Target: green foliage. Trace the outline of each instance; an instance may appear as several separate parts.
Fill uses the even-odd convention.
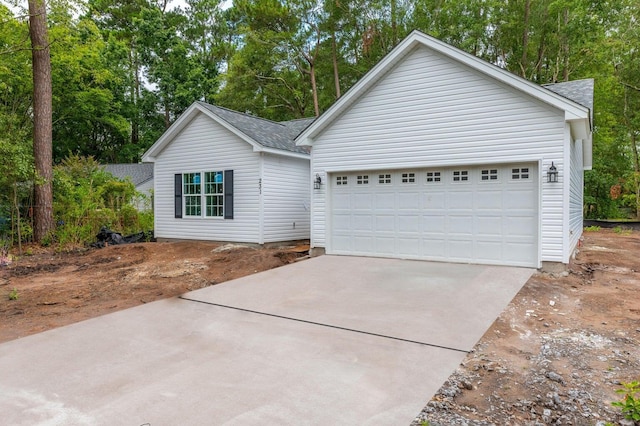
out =
[[[624,228],[620,226],[617,226],[613,228],[614,233],[621,235],[628,235],[632,234],[632,230],[630,229]]]
[[[64,246],[83,245],[94,241],[96,235],[102,226],[106,226],[115,231],[127,234],[153,229],[153,217],[151,212],[139,212],[132,204],[137,194],[131,181],[121,181],[104,171],[94,159],[75,156],[70,156],[54,169],[54,214],[58,225],[54,238],[56,242]]]
[[[627,383],[622,383],[624,388],[616,390],[617,393],[624,394],[624,400],[617,402],[612,402],[613,406],[621,408],[622,412],[625,416],[626,419],[636,422],[640,422],[640,381],[634,381]]]
[[[584,228],[585,233],[586,232],[595,232],[600,231],[601,227],[599,226],[588,226]]]
[[[16,288],[13,288],[9,293],[9,297],[8,295],[9,300],[16,301],[19,299],[19,294]]]

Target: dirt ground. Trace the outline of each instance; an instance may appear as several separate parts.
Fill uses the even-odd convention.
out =
[[[308,246],[269,248],[261,248],[190,241],[186,242],[162,242],[111,246],[100,249],[91,249],[68,253],[57,253],[31,247],[35,254],[19,257],[6,267],[0,267],[0,342],[3,342],[156,300],[180,295],[186,292],[287,264],[306,254]],[[11,300],[12,294],[18,300]]]
[[[449,379],[429,402],[413,424],[444,425],[605,425],[608,421],[612,424],[635,425],[623,417],[619,408],[610,406],[612,401],[620,401],[623,396],[615,392],[624,383],[640,379],[640,233],[602,230],[597,232],[585,232],[582,246],[568,273],[558,274],[536,273],[526,284]]]
[[[640,378],[640,232],[626,233],[603,230],[596,232],[585,232],[583,245],[568,272],[555,274],[537,273],[531,278],[436,395],[429,402],[413,424],[446,425],[583,425],[626,424],[619,410],[609,404],[622,398],[614,392],[623,384]],[[107,313],[164,298],[292,262],[304,255],[305,246],[264,249],[228,246],[202,242],[174,242],[124,245],[71,253],[41,252],[15,260],[7,267],[0,267],[0,342],[6,341]],[[12,293],[18,300],[9,300]]]

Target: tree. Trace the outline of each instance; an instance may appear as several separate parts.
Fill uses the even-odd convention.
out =
[[[29,0],[29,29],[32,51],[33,81],[33,118],[34,122],[33,141],[33,149],[36,174],[34,184],[34,240],[39,243],[54,229],[53,210],[53,173],[52,150],[52,90],[51,67],[46,8],[44,0]]]

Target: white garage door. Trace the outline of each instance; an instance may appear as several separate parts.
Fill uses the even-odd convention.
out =
[[[335,173],[330,175],[331,195],[330,239],[327,249],[328,254],[337,254],[375,256],[534,267],[538,267],[537,170],[536,164],[513,164],[484,166],[386,171]]]

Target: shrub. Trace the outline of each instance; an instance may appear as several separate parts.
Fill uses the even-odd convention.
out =
[[[624,399],[619,402],[613,402],[612,405],[621,408],[622,412],[627,420],[631,420],[637,423],[640,422],[640,381],[634,381],[629,383],[622,383],[624,388],[616,390],[617,393],[625,394]]]
[[[133,184],[129,181],[119,180],[103,170],[94,159],[75,156],[70,156],[54,169],[54,213],[57,223],[54,241],[63,246],[77,246],[93,242],[101,227],[105,226],[117,232],[128,234],[151,230],[153,226],[153,214],[149,212],[139,212],[132,204],[138,195]]]

